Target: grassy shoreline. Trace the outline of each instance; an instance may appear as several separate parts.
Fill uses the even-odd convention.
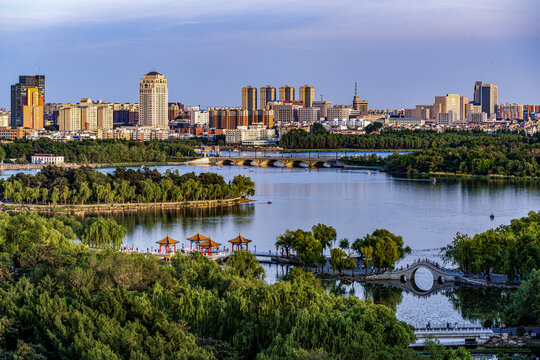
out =
[[[97,212],[115,212],[136,211],[150,209],[166,209],[189,208],[206,208],[227,206],[231,206],[251,201],[245,198],[237,197],[237,198],[218,200],[202,200],[194,201],[172,202],[138,203],[116,203],[88,204],[82,205],[78,204],[60,205],[24,204],[0,203],[0,211],[21,212],[34,211],[40,213],[68,213],[72,214],[76,213]]]

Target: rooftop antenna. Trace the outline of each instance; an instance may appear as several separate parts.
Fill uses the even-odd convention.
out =
[[[321,96],[321,101],[323,101],[323,92],[321,88],[321,93],[320,98]]]
[[[357,82],[355,82],[355,98],[357,95]]]

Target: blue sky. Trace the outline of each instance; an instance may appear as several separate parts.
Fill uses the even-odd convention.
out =
[[[456,92],[471,97],[474,81],[478,80],[499,85],[499,102],[515,102],[540,104],[540,1],[536,0],[284,0],[197,0],[0,0],[0,107],[10,108],[10,85],[17,82],[18,74],[46,74],[46,102],[72,102],[84,97],[114,101],[137,102],[139,77],[155,68],[169,79],[169,101],[180,101],[188,105],[216,106],[235,106],[241,103],[241,86],[290,85],[298,87],[308,83],[337,105],[351,103],[356,80],[360,97],[369,100],[371,108],[400,108],[433,102],[433,96]]]

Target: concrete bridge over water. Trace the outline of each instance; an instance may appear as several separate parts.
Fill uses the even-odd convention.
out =
[[[259,167],[257,166],[278,167],[296,167],[305,168],[314,167],[323,168],[342,167],[345,165],[338,160],[340,159],[330,158],[296,157],[263,156],[262,156],[249,156],[245,157],[208,157],[208,161],[211,165],[228,166],[252,166]]]

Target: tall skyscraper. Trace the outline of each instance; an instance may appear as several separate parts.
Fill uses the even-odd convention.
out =
[[[482,85],[482,83],[481,81],[477,81],[475,82],[474,91],[474,102],[478,104],[480,104],[480,89]]]
[[[252,86],[248,86],[243,88],[242,89],[242,109],[255,110],[257,109],[257,88]]]
[[[260,109],[265,109],[268,102],[276,100],[276,88],[272,86],[268,85],[265,87],[261,87],[260,90]]]
[[[11,126],[15,127],[19,127],[23,125],[22,108],[22,97],[26,96],[28,88],[37,88],[39,96],[44,104],[45,100],[45,75],[20,75],[18,83],[11,86]]]
[[[480,103],[482,111],[486,113],[490,116],[496,113],[495,107],[498,102],[498,86],[491,84],[482,84],[480,88]]]
[[[166,78],[161,74],[155,71],[153,71],[143,76],[140,82],[139,95],[139,125],[156,128],[168,128],[168,91]]]
[[[44,120],[43,97],[39,96],[39,89],[36,87],[27,88],[25,96],[21,97],[22,117],[22,126],[26,128],[37,130],[43,129],[44,125]]]
[[[315,94],[314,89],[315,88],[309,85],[305,85],[299,88],[299,100],[303,102],[305,108],[311,108],[313,104]]]
[[[295,88],[289,85],[286,85],[279,88],[279,100],[282,101],[295,101]]]

